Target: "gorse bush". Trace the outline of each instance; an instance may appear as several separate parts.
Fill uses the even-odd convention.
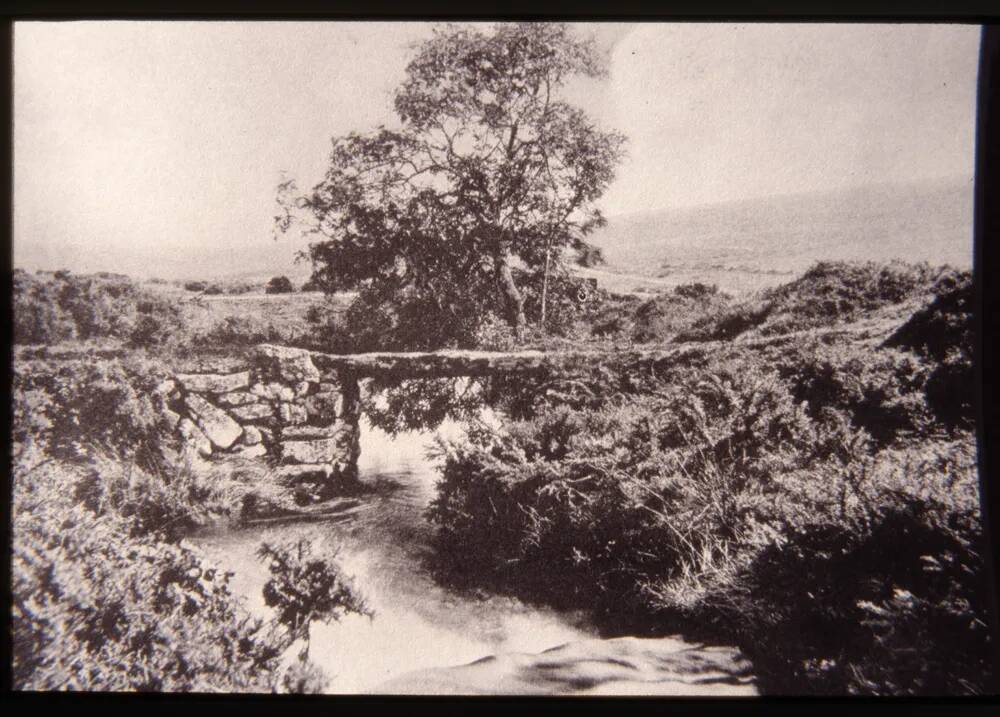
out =
[[[258,550],[257,557],[267,564],[270,576],[263,589],[265,604],[276,609],[276,620],[285,627],[295,639],[304,638],[306,646],[302,653],[308,655],[309,627],[313,620],[336,621],[348,613],[371,615],[350,579],[344,576],[339,566],[331,559],[317,555],[311,541],[299,540],[292,543],[280,544],[262,543]]]
[[[785,318],[782,326],[771,329],[771,334],[794,327],[809,328],[854,320],[863,313],[891,304],[897,304],[928,290],[936,278],[938,271],[925,264],[909,264],[902,262],[879,263],[819,262],[812,267],[799,279],[771,290],[768,297],[774,306],[773,316]]]
[[[249,316],[228,316],[217,322],[205,331],[197,332],[192,339],[193,344],[208,348],[210,347],[222,353],[229,353],[235,348],[243,348],[263,343],[277,343],[290,342],[293,338],[275,326],[273,322]]]
[[[989,590],[980,553],[981,535],[974,443],[968,439],[904,451],[890,451],[822,465],[814,475],[781,477],[788,506],[782,509],[781,541],[768,544],[741,574],[739,593],[725,616],[740,628],[745,649],[767,669],[770,690],[782,692],[878,694],[980,694],[989,687],[991,670],[991,637],[989,631]]]
[[[114,339],[131,345],[152,347],[163,345],[180,330],[181,323],[178,310],[164,299],[141,289],[126,277],[115,275],[74,276],[66,272],[58,272],[49,279],[30,275],[20,270],[15,270],[13,279],[14,341],[18,344],[50,344],[64,341]]]
[[[716,315],[706,315],[678,336],[679,340],[729,340],[751,331],[766,336],[833,326],[854,321],[875,310],[923,296],[950,270],[933,268],[926,264],[910,264],[903,262],[876,263],[842,262],[817,262],[800,278],[747,299]]]
[[[694,385],[664,389],[660,396],[635,398],[591,410],[558,407],[496,433],[484,430],[472,433],[467,446],[446,446],[443,479],[429,517],[440,526],[441,552],[467,564],[451,565],[463,574],[482,574],[484,562],[509,574],[513,565],[545,597],[580,601],[575,607],[597,603],[610,613],[647,604],[638,575],[678,574],[697,566],[727,571],[728,547],[761,500],[765,502],[773,472],[798,468],[810,458],[806,448],[816,445],[815,433],[806,415],[772,376],[717,376]],[[551,575],[558,575],[558,583],[545,585]]]
[[[12,677],[16,689],[45,690],[186,691],[272,691],[275,685],[274,670],[287,643],[279,631],[248,615],[236,602],[228,588],[229,577],[183,543],[165,542],[155,534],[134,530],[134,523],[109,508],[79,500],[76,485],[82,479],[72,466],[47,461],[34,467],[22,462],[15,468],[12,537]]]
[[[973,310],[974,288],[970,272],[948,272],[933,287],[933,301],[918,311],[889,338],[887,345],[908,349],[937,364],[927,379],[925,391],[929,406],[946,426],[953,428],[969,429],[972,425],[976,398],[973,356],[974,316]]]
[[[917,356],[903,351],[888,349],[875,350],[856,345],[805,342],[792,348],[776,363],[776,367],[787,382],[794,397],[806,403],[811,416],[817,418],[830,409],[840,410],[849,416],[854,426],[864,430],[882,447],[904,437],[925,436],[934,429],[934,419],[923,392],[932,368]]]
[[[634,329],[631,337],[638,342],[663,341],[672,339],[681,334],[706,317],[716,315],[724,310],[732,300],[727,294],[719,292],[716,286],[697,283],[676,286],[671,293],[660,295],[645,302],[636,309],[634,316]]]
[[[161,464],[161,448],[172,443],[166,402],[158,387],[168,374],[166,366],[156,361],[134,356],[123,359],[81,359],[53,362],[44,360],[15,362],[12,384],[12,438],[16,445],[34,441],[56,457],[66,459],[80,458],[89,447],[97,446],[125,459],[138,461],[147,467]]]
[[[778,693],[967,694],[982,692],[989,683],[988,593],[978,548],[981,537],[973,437],[952,427],[932,405],[927,382],[941,364],[901,349],[811,341],[758,352],[735,350],[678,363],[650,379],[611,368],[603,375],[545,379],[529,402],[512,395],[507,398],[521,418],[497,429],[474,425],[465,442],[441,444],[442,477],[428,516],[437,526],[440,574],[461,584],[481,584],[564,607],[596,609],[614,630],[684,621],[716,632],[715,638],[737,639],[753,660],[765,690]]]

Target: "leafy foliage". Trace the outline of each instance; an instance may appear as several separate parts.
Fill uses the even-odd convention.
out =
[[[300,197],[293,181],[284,182],[278,190],[284,212],[276,218],[279,230],[286,231],[296,220],[297,210],[305,210],[309,229],[324,237],[310,246],[314,282],[327,291],[359,290],[357,314],[374,317],[378,329],[390,344],[420,347],[470,344],[480,322],[501,315],[520,337],[526,325],[523,290],[513,274],[516,262],[535,269],[562,266],[567,251],[593,258],[583,238],[604,220],[593,205],[610,182],[624,138],[597,130],[584,113],[559,99],[559,90],[570,75],[598,75],[601,71],[593,43],[575,38],[566,26],[535,23],[497,26],[492,32],[459,27],[441,30],[419,48],[394,99],[400,129],[381,128],[370,134],[354,133],[335,139],[326,178],[310,192]]]
[[[15,361],[12,384],[13,440],[16,444],[35,442],[56,457],[72,459],[81,456],[87,446],[97,446],[128,460],[135,460],[148,467],[160,465],[162,456],[161,448],[169,443],[170,432],[166,401],[157,388],[168,374],[163,363],[138,357],[105,359],[81,359],[55,362],[45,361]]]
[[[115,275],[74,276],[67,272],[57,272],[49,278],[31,275],[15,269],[13,279],[14,343],[19,344],[48,344],[75,340],[86,341],[111,338],[137,347],[156,347],[164,344],[181,328],[178,310],[164,299],[141,289],[126,277]]]
[[[315,555],[311,541],[299,540],[293,544],[281,545],[262,543],[258,551],[258,557],[267,563],[271,576],[264,587],[265,605],[276,608],[278,622],[286,627],[296,638],[308,635],[308,626],[314,620],[337,620],[346,613],[368,614],[368,610],[350,582],[341,573],[339,568],[328,559]]]
[[[951,272],[944,275],[933,287],[934,299],[926,306],[917,312],[890,337],[886,344],[911,350],[938,363],[927,379],[926,390],[928,403],[945,424],[951,427],[971,428],[976,398],[973,359],[974,316],[973,312],[974,288],[971,275],[967,272]]]
[[[134,530],[130,520],[105,507],[90,505],[76,498],[74,469],[66,464],[46,462],[32,466],[23,461],[16,466],[14,481],[12,548],[12,597],[13,679],[15,688],[37,690],[191,691],[272,691],[274,684],[273,673],[285,644],[280,634],[242,611],[228,589],[229,574],[217,569],[184,543],[165,542],[155,534]]]
[[[730,349],[661,368],[658,376],[632,376],[613,367],[588,375],[544,378],[530,401],[511,393],[505,404],[521,417],[499,429],[473,423],[464,442],[441,444],[442,476],[428,517],[438,526],[437,553],[441,575],[462,585],[481,585],[569,608],[597,609],[612,630],[673,630],[676,619],[700,626],[712,639],[738,639],[770,693],[978,694],[990,685],[989,588],[979,550],[982,541],[974,438],[936,410],[927,387],[944,362],[896,348],[811,339],[777,345],[769,351]],[[961,332],[946,356],[970,350]],[[898,297],[911,290],[906,282],[891,283]]]

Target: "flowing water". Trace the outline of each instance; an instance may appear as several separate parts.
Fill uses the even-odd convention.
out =
[[[433,581],[425,566],[433,530],[423,515],[433,495],[437,473],[426,453],[434,434],[416,431],[391,438],[379,430],[363,424],[360,469],[361,481],[380,483],[374,494],[364,497],[365,508],[346,522],[302,522],[198,535],[195,541],[208,555],[233,572],[232,588],[256,614],[267,615],[260,589],[268,577],[266,566],[253,555],[260,542],[308,537],[331,553],[339,546],[338,562],[354,580],[375,615],[373,619],[351,614],[329,625],[313,624],[310,655],[332,677],[331,690],[343,693],[364,692],[397,675],[425,667],[463,664],[499,652],[535,652],[576,639],[594,636],[595,632],[585,626],[582,616],[563,614],[527,606],[513,599],[493,597],[480,599],[453,594]],[[453,437],[461,431],[455,423],[445,423],[437,433]]]
[[[524,604],[513,598],[459,594],[437,584],[426,569],[433,529],[423,515],[434,494],[437,474],[434,462],[425,455],[435,434],[418,431],[391,437],[363,422],[359,471],[362,480],[378,488],[364,499],[364,508],[346,520],[303,521],[200,534],[193,539],[208,556],[234,573],[231,587],[257,615],[269,616],[261,592],[268,575],[266,566],[254,556],[260,542],[310,538],[320,553],[334,554],[375,613],[372,618],[352,614],[329,624],[313,623],[309,656],[331,677],[329,693],[391,692],[395,693],[558,692],[595,690],[604,693],[706,694],[700,684],[723,672],[722,688],[747,693],[746,681],[733,681],[729,653],[700,652],[693,671],[702,677],[694,680],[677,679],[677,654],[690,663],[692,646],[677,640],[601,640],[582,614],[563,613]],[[452,438],[462,433],[458,424],[445,422],[436,433]],[[670,685],[670,690],[649,690],[650,680]]]

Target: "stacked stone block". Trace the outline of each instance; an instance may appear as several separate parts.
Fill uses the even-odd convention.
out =
[[[197,370],[179,372],[159,389],[168,399],[178,433],[192,449],[209,461],[229,457],[258,458],[271,461],[278,479],[289,480],[322,477],[329,479],[356,480],[359,449],[359,391],[357,380],[348,370],[327,370],[321,373],[305,350],[266,345],[256,348],[245,362],[196,366]]]

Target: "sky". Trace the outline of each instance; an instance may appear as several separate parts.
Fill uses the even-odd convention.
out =
[[[191,274],[191,265],[271,250],[276,186],[285,172],[305,188],[320,180],[333,136],[395,123],[391,98],[416,43],[432,33],[429,23],[89,21],[14,23],[14,264],[28,269],[68,267],[78,271],[104,270],[169,278]],[[962,25],[626,24],[580,24],[578,32],[595,36],[609,63],[606,79],[574,81],[566,89],[566,98],[585,109],[601,127],[622,131],[628,138],[627,157],[600,205],[608,216],[800,192],[947,177],[972,178],[979,27]]]

